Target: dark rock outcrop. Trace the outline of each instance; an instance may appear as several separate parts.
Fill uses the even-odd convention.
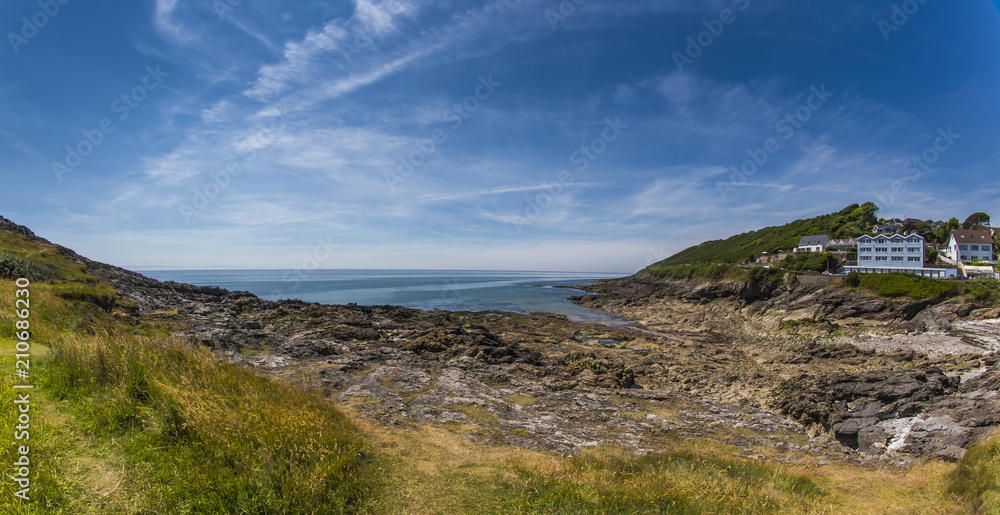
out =
[[[35,240],[48,241],[38,237],[28,228],[22,225],[19,225],[1,216],[0,217],[0,231],[7,231],[15,233],[25,237],[31,240]]]
[[[952,447],[962,448],[987,428],[1000,423],[1000,397],[998,393],[998,372],[994,369],[962,385],[958,377],[949,376],[937,369],[914,371],[884,371],[855,374],[844,373],[818,377],[803,377],[792,380],[778,389],[777,407],[803,424],[819,424],[844,444],[856,449],[875,454],[894,451],[920,456],[938,455],[946,457],[956,454]]]

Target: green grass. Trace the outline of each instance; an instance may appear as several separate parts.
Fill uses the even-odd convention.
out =
[[[843,285],[847,287],[852,287],[865,289],[884,297],[908,297],[920,300],[939,298],[953,291],[957,293],[961,291],[961,286],[954,281],[935,279],[907,273],[867,274],[851,272],[844,278]]]
[[[783,279],[786,272],[780,268],[766,268],[762,266],[746,269],[741,266],[737,266],[725,264],[696,264],[694,265],[654,265],[647,269],[648,274],[656,277],[681,280],[686,279],[698,279],[710,281],[731,280],[746,280],[760,284],[765,283],[780,283]]]
[[[0,230],[0,278],[9,279],[15,279],[19,277],[25,277],[34,282],[61,280],[69,281],[95,279],[86,272],[85,266],[70,261],[66,256],[66,249],[57,245],[38,240],[29,240],[20,235]]]
[[[735,279],[743,277],[745,272],[742,267],[725,264],[709,264],[675,265],[656,264],[649,267],[647,270],[650,275],[657,277],[681,280],[686,279],[701,279],[710,280]]]
[[[814,500],[823,497],[824,491],[813,479],[801,474],[786,472],[774,465],[750,462],[745,460],[710,457],[687,451],[678,451],[665,454],[640,457],[617,455],[574,458],[565,469],[556,474],[543,474],[521,468],[516,470],[516,476],[503,482],[503,491],[493,508],[502,513],[605,513],[609,514],[658,513],[783,513],[799,511]]]
[[[819,326],[824,324],[824,322],[820,322],[812,318],[805,318],[807,319],[787,320],[781,320],[779,327],[780,329],[785,330],[800,327],[814,327]]]
[[[218,361],[209,350],[160,336],[147,337],[126,328],[99,326],[91,334],[79,332],[57,334],[51,342],[52,353],[32,369],[37,386],[34,401],[37,405],[60,406],[68,420],[58,432],[40,428],[33,434],[32,459],[39,463],[35,511],[47,513],[339,513],[357,511],[367,503],[375,483],[370,474],[371,453],[362,435],[348,419],[320,395],[264,378]],[[61,466],[82,453],[78,448],[69,454],[54,441],[85,438],[90,449],[114,448],[123,467],[117,496],[92,505],[81,502],[73,481],[62,480],[70,471]],[[9,380],[0,385],[3,402],[9,404],[12,398]],[[0,486],[1,503],[11,501],[9,481]],[[13,446],[4,446],[0,456],[6,463],[13,459]],[[0,424],[13,428],[9,417],[12,411],[5,406]],[[81,303],[62,300],[67,308]]]
[[[57,282],[46,286],[56,295],[64,299],[79,301],[98,307],[104,311],[111,311],[116,305],[117,295],[114,289],[107,285],[96,281],[91,282]]]
[[[59,442],[39,411],[44,399],[37,390],[14,390],[12,375],[6,372],[13,370],[15,361],[14,340],[0,336],[0,367],[4,372],[0,381],[0,426],[3,436],[0,440],[0,459],[5,465],[5,472],[11,472],[7,467],[20,457],[17,449],[24,444],[29,447],[30,475],[31,482],[28,493],[31,504],[14,503],[14,493],[21,488],[5,477],[0,483],[0,511],[5,514],[22,514],[33,513],[32,508],[51,508],[65,502],[66,496],[59,484],[58,450]],[[14,402],[15,398],[26,391],[30,394],[28,440],[15,440],[15,434],[19,413]],[[47,349],[37,345],[32,349],[31,372],[33,376],[44,373],[44,358]]]
[[[206,348],[190,345],[166,336],[175,330],[167,324],[146,322],[124,325],[108,312],[115,310],[117,294],[111,287],[71,262],[57,246],[0,232],[8,275],[0,281],[0,343],[13,347],[15,284],[11,276],[30,276],[32,353],[33,407],[31,446],[33,485],[30,505],[16,502],[11,481],[0,482],[0,513],[346,513],[365,509],[377,484],[372,472],[373,454],[358,428],[320,394],[252,374],[221,362]],[[0,380],[0,427],[14,428],[13,391],[9,373]],[[0,461],[11,463],[17,458],[12,431],[5,429]],[[12,371],[12,353],[0,352],[0,366]],[[42,357],[41,348],[52,352]]]
[[[1000,513],[1000,435],[996,435],[989,442],[969,448],[965,456],[960,462],[955,470],[948,475],[949,482],[947,491],[962,500],[976,513]]]
[[[119,334],[104,334],[64,341],[57,347],[52,366],[50,387],[55,395],[65,397],[76,407],[74,414],[89,433],[120,441],[133,475],[133,495],[141,495],[143,508],[154,512],[195,513],[217,512],[268,513],[347,512],[364,504],[370,489],[368,449],[357,429],[340,412],[317,396],[220,363],[208,350],[176,341],[155,340]]]

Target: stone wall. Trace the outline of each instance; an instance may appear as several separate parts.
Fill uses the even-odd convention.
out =
[[[796,274],[797,279],[800,284],[819,287],[824,287],[829,285],[842,279],[840,276],[835,276],[820,274]]]

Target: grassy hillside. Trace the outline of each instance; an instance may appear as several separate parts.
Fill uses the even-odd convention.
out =
[[[552,453],[478,444],[466,438],[464,429],[435,426],[378,427],[353,417],[349,408],[337,408],[320,392],[307,390],[290,381],[266,379],[220,361],[205,348],[172,338],[175,327],[130,316],[110,286],[67,259],[58,246],[0,230],[0,250],[6,272],[0,273],[0,370],[14,370],[16,275],[33,277],[30,293],[32,411],[31,456],[33,479],[30,504],[15,500],[13,482],[0,480],[0,514],[216,513],[786,513],[895,512],[951,513],[996,508],[998,441],[977,448],[958,465],[931,463],[896,472],[836,464],[818,468],[736,458],[735,448],[691,439],[662,454],[636,457],[627,449],[594,448],[571,460]],[[0,460],[10,465],[16,458],[12,429],[16,424],[12,373],[4,372],[0,379]]]
[[[13,502],[14,483],[0,481],[0,510],[4,513],[331,513],[355,511],[370,503],[375,482],[374,457],[358,428],[322,397],[288,384],[277,383],[218,361],[210,351],[169,337],[174,328],[133,319],[114,309],[115,290],[79,266],[69,262],[57,246],[0,231],[3,247],[0,256],[0,321],[0,366],[13,371],[16,285],[11,274],[35,278],[30,287],[31,374],[34,429],[30,436],[33,467],[32,507]],[[0,389],[4,405],[0,427],[14,428],[12,374],[4,374]],[[8,464],[16,459],[11,431],[6,430],[0,460]]]
[[[794,248],[804,235],[826,234],[833,238],[844,238],[860,236],[877,222],[875,215],[877,208],[872,202],[861,205],[853,204],[838,212],[803,220],[797,220],[784,225],[769,227],[733,236],[724,240],[711,240],[686,249],[647,268],[648,272],[654,276],[678,278],[683,275],[708,278],[698,268],[718,277],[730,272],[720,273],[720,267],[706,268],[710,264],[735,265],[758,258],[763,252],[773,253]]]

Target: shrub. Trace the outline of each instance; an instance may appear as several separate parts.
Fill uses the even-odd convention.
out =
[[[747,274],[747,277],[749,281],[760,284],[770,282],[772,283],[779,282],[783,279],[785,272],[780,269],[772,268],[756,267],[749,270]]]
[[[805,252],[791,254],[777,264],[777,267],[801,271],[810,270],[819,272],[829,269],[836,269],[838,264],[837,258],[829,253],[820,253]]]
[[[1000,281],[993,278],[978,278],[963,285],[963,293],[967,298],[975,301],[993,305],[1000,304]]]
[[[21,278],[26,278],[32,282],[42,282],[54,280],[60,277],[59,271],[50,263],[21,256],[12,252],[6,251],[0,251],[0,278],[14,280]]]
[[[696,279],[719,280],[727,278],[738,278],[743,272],[742,267],[725,264],[697,264],[693,265],[679,265],[675,266],[667,265],[654,265],[649,269],[649,273],[656,277],[675,279]]]
[[[943,296],[956,288],[954,283],[938,279],[934,279],[912,274],[902,273],[888,273],[886,274],[859,274],[856,279],[857,286],[874,291],[883,297],[899,297],[906,296],[916,299],[929,299]],[[855,280],[849,275],[844,282],[845,286],[851,286]]]

